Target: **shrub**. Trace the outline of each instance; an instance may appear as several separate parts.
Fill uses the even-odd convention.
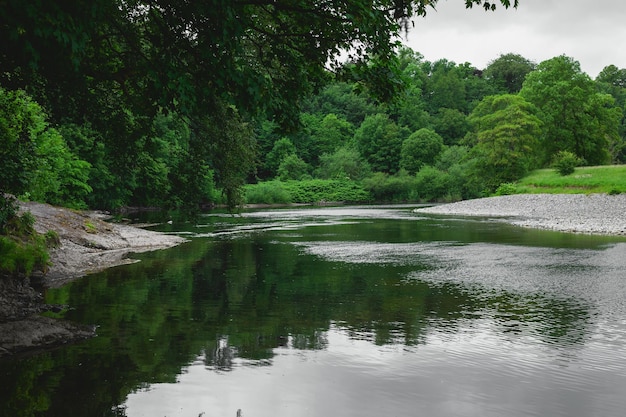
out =
[[[12,219],[16,216],[17,212],[17,208],[15,199],[13,197],[0,193],[0,235],[5,234],[6,229]]]
[[[378,172],[367,178],[363,182],[364,187],[373,197],[375,201],[385,202],[414,201],[418,200],[419,196],[416,184],[415,177],[411,176],[405,171],[402,171],[396,175],[390,175]]]
[[[451,175],[448,173],[431,166],[425,166],[415,175],[415,185],[422,201],[433,201],[444,198],[449,195],[453,184]]]
[[[10,276],[23,275],[29,276],[36,269],[45,271],[48,263],[49,256],[47,251],[46,240],[42,235],[37,234],[33,227],[35,219],[31,213],[27,212],[21,215],[15,215],[10,218],[3,232],[5,234],[0,236],[0,275]]]
[[[288,181],[284,185],[294,203],[315,203],[324,201],[341,202],[364,202],[372,200],[370,194],[358,183],[347,179],[339,180],[330,180],[312,179],[314,180],[296,181]]]
[[[499,196],[516,194],[517,192],[517,188],[515,184],[513,183],[503,183],[499,185],[495,192],[495,195]]]
[[[554,161],[552,165],[560,175],[565,176],[572,174],[575,170],[576,167],[582,165],[582,160],[573,153],[568,151],[559,151],[555,156]]]
[[[252,184],[245,186],[244,193],[245,191],[245,201],[249,204],[288,204],[292,202],[289,194],[285,188],[283,183],[279,181],[270,181],[268,182],[263,182],[256,184]]]

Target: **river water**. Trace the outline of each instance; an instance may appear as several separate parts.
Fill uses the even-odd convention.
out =
[[[194,223],[163,224],[155,229],[187,236],[191,241],[173,249],[138,255],[141,262],[92,275],[46,294],[47,302],[72,306],[57,316],[98,327],[97,338],[55,350],[0,362],[0,416],[98,416],[157,417],[236,416],[255,417],[400,416],[622,416],[626,407],[626,238],[578,235],[517,228],[496,219],[439,217],[416,214],[407,206],[249,211],[235,217],[212,212]]]

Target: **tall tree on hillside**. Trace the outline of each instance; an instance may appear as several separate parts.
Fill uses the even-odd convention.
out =
[[[544,152],[543,163],[547,163],[558,151],[571,151],[591,165],[604,164],[611,160],[610,145],[618,140],[618,127],[621,110],[615,107],[613,98],[608,95],[598,93],[594,82],[581,70],[578,62],[568,56],[558,56],[539,64],[536,70],[528,74],[519,94],[540,109],[544,123],[544,141],[542,145]]]

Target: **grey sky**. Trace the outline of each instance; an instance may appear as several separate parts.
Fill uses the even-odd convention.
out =
[[[404,42],[414,50],[423,54],[427,60],[432,61],[443,58],[459,63],[468,62],[479,68],[484,68],[501,54],[512,52],[517,53],[537,63],[562,54],[572,57],[581,63],[581,69],[593,78],[606,66],[612,64],[620,68],[626,68],[626,0],[519,0],[520,4],[517,10],[500,8],[494,12],[486,12],[478,7],[467,11],[462,0],[439,0],[435,11],[431,9],[425,18],[415,18],[415,25]]]

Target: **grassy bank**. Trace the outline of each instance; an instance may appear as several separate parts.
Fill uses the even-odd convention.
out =
[[[615,194],[626,193],[626,165],[613,165],[609,166],[582,167],[576,168],[574,173],[566,176],[561,175],[553,169],[543,169],[534,171],[529,175],[516,183],[515,188],[515,193],[548,193],[552,194],[567,193],[581,193],[585,194],[598,193]]]

